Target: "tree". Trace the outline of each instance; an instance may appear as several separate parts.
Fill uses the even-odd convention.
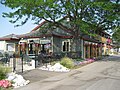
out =
[[[120,27],[118,28],[116,28],[113,33],[112,36],[113,39],[115,44],[116,44],[117,51],[119,51],[120,45]]]
[[[74,36],[74,39],[77,46],[79,43],[79,38],[85,34],[93,35],[93,31],[98,30],[109,30],[119,26],[120,22],[120,11],[119,13],[120,7],[119,3],[120,4],[119,0],[79,0],[1,0],[1,4],[13,9],[14,11],[15,12],[3,13],[3,17],[13,18],[9,21],[12,23],[16,23],[19,19],[20,21],[24,16],[25,20],[21,22],[21,25],[25,24],[28,20],[29,19],[31,19],[35,21],[35,23],[39,23],[40,21],[44,19],[45,20],[54,26],[62,29],[67,32],[68,32]],[[63,24],[59,19],[62,18],[66,17],[66,15],[69,20],[68,25]],[[77,47],[76,50],[78,50]],[[20,25],[15,25],[18,26]],[[92,33],[91,31],[92,29]]]
[[[116,28],[113,33],[112,36],[113,39],[118,43],[120,43],[120,27],[118,28]]]

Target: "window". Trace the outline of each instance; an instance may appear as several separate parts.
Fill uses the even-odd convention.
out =
[[[6,49],[8,51],[14,51],[14,44],[7,44]]]
[[[40,40],[40,45],[41,43],[40,48],[40,50],[43,51],[47,51],[52,50],[51,47],[51,41],[49,40]]]
[[[62,44],[62,51],[70,51],[70,42],[68,41],[63,41]]]

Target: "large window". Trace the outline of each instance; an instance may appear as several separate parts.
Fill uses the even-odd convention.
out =
[[[68,41],[63,41],[62,44],[62,50],[63,52],[68,51],[70,51],[70,42]]]
[[[14,44],[7,44],[6,49],[8,51],[14,51]]]
[[[40,50],[44,52],[49,53],[49,52],[51,49],[51,41],[49,40],[40,40]]]

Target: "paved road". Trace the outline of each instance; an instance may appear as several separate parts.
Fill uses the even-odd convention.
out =
[[[72,71],[71,72],[59,75],[49,78],[41,80],[37,82],[32,83],[24,87],[22,87],[14,90],[17,90],[49,90],[120,90],[120,56],[113,56],[105,60],[95,62],[80,68]]]
[[[32,69],[34,70],[29,70],[22,73],[17,73],[20,74],[27,80],[30,80],[30,83],[34,83],[35,82],[40,81],[47,78],[59,75],[64,74],[64,73],[57,72],[53,72],[45,71],[38,69]]]

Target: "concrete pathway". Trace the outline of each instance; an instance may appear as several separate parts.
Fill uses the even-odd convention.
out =
[[[120,90],[120,56],[110,56],[109,58],[101,61],[97,61],[95,62],[80,68],[67,73],[59,74],[61,75],[56,75],[53,77],[48,78],[44,79],[41,80],[33,83],[30,83],[29,85],[15,89],[13,90]]]

